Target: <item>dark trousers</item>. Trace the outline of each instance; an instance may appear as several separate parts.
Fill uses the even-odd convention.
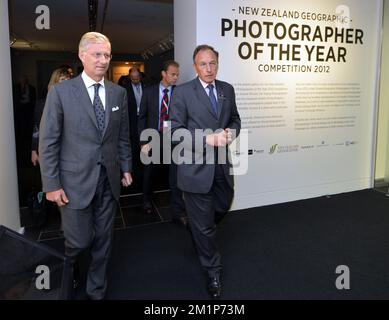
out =
[[[135,184],[140,186],[141,185],[142,173],[143,167],[142,169],[142,164],[140,158],[140,148],[139,143],[135,141],[131,141],[131,145],[132,163],[132,174],[134,181]]]
[[[170,196],[170,205],[173,219],[178,219],[181,217],[185,217],[186,215],[185,210],[185,206],[183,198],[183,192],[178,188],[177,183],[177,166],[176,164],[172,162],[169,166],[169,182],[171,195]]]
[[[65,251],[66,255],[70,256],[73,262],[77,264],[77,259],[81,252],[89,248],[91,255],[91,262],[88,271],[86,289],[87,295],[92,299],[100,299],[104,298],[107,286],[106,272],[111,249],[113,234],[113,226],[114,218],[117,208],[117,203],[112,194],[105,168],[102,166],[95,194],[90,204],[87,208],[79,210],[67,208],[67,206],[60,207],[62,221],[62,225],[65,238]]]
[[[145,202],[151,202],[153,190],[156,182],[156,173],[159,172],[160,174],[160,178],[164,180],[169,180],[169,186],[171,195],[170,202],[171,211],[173,220],[175,219],[186,216],[185,211],[185,205],[183,199],[183,193],[177,186],[177,165],[174,163],[168,164],[164,164],[163,153],[163,138],[161,134],[160,139],[161,142],[160,147],[160,164],[156,164],[152,163],[144,165],[143,172],[143,196]]]
[[[159,172],[160,174],[160,178],[164,181],[166,181],[168,174],[168,167],[163,164],[163,142],[162,135],[160,135],[160,141],[159,150],[151,149],[148,154],[149,157],[153,156],[154,153],[157,153],[159,158],[159,163],[154,163],[144,164],[143,169],[142,189],[144,202],[150,202],[152,198],[152,194],[154,190],[156,182],[156,173]]]
[[[151,163],[149,164],[145,164],[143,168],[143,173],[142,186],[143,196],[145,201],[151,201],[153,192],[155,189],[157,182],[167,181],[168,177],[169,171],[168,165]]]
[[[193,238],[201,264],[211,278],[221,271],[222,267],[221,260],[221,256],[218,250],[216,242],[216,223],[220,221],[228,211],[231,205],[234,193],[225,178],[221,165],[216,165],[215,170],[215,174],[213,184],[210,191],[205,194],[184,192],[184,197],[185,203]]]

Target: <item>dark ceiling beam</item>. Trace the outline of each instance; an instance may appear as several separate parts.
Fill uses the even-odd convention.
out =
[[[97,20],[98,4],[98,0],[88,0],[88,11],[89,27],[89,31],[96,31],[97,25]]]
[[[102,19],[101,28],[101,33],[103,33],[105,20],[107,14],[107,10],[109,2],[109,0],[105,0],[103,15]]]

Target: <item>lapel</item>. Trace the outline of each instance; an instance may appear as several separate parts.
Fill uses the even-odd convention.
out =
[[[226,99],[226,98],[224,94],[223,87],[221,82],[217,80],[215,80],[215,84],[217,93],[218,109],[218,118],[219,120],[222,112],[223,104]]]
[[[207,109],[212,116],[216,118],[217,117],[213,111],[211,103],[207,94],[199,79],[197,78],[195,79],[194,80],[194,88],[196,92],[196,94],[198,98],[202,103],[204,105],[208,108]]]
[[[93,105],[91,101],[88,93],[85,84],[80,75],[76,78],[72,89],[79,102],[80,108],[84,109],[79,111],[82,112],[85,110],[88,115],[89,115],[97,130],[99,130],[98,127],[95,112],[93,108]]]
[[[135,92],[131,82],[130,82],[128,87],[127,96],[129,104],[129,114],[133,114],[135,118],[136,117],[138,116],[137,104],[136,99]],[[141,97],[143,96],[145,87],[144,86],[141,82],[141,84],[142,92]]]
[[[128,94],[128,99],[131,99],[135,101],[135,94],[131,83],[130,81],[130,85],[129,83],[127,90]]]
[[[170,118],[170,108],[171,102],[173,95],[174,90],[176,86],[177,85],[173,85],[171,89],[170,102],[169,100],[168,114],[169,120]]]
[[[152,91],[150,91],[151,96],[150,97],[150,107],[151,107],[149,111],[150,113],[150,118],[153,119],[154,125],[155,126],[152,128],[157,128],[158,130],[159,122],[159,112],[160,108],[159,93],[159,88],[160,84],[158,83]]]
[[[105,125],[103,133],[103,138],[107,130],[111,116],[112,111],[112,107],[116,107],[113,104],[113,87],[110,81],[104,80],[105,90]]]

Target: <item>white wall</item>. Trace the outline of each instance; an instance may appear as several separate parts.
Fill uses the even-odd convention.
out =
[[[239,1],[233,0],[176,0],[175,5],[175,59],[181,63],[182,82],[193,78],[191,55],[196,45],[206,43],[215,47],[221,54],[218,77],[234,85],[243,128],[249,131],[248,149],[239,151],[241,156],[248,155],[248,174],[236,176],[235,201],[232,209],[238,209],[371,188],[374,180],[374,161],[375,149],[378,79],[382,9],[382,0],[367,1],[361,0],[346,1],[340,8],[338,0],[315,1],[303,0],[294,1],[250,0]],[[254,28],[252,33],[239,31],[235,32],[231,28],[222,33],[223,20],[242,26],[243,22],[262,21],[289,26],[293,23],[311,26],[312,30],[317,27],[338,27],[338,21],[315,19],[313,13],[332,15],[338,13],[342,26],[361,31],[363,35],[363,41],[340,41],[330,37],[327,41],[317,38],[308,39],[287,37],[281,40],[270,31],[267,36],[263,27]],[[342,50],[348,55],[344,59],[323,59],[318,55],[307,55],[307,48]],[[288,55],[270,54],[270,43],[285,51],[287,45],[297,49],[297,58]],[[260,45],[259,56],[247,54],[254,45]],[[283,67],[309,67],[309,71],[296,71]],[[280,67],[282,71],[263,70],[263,66]],[[291,17],[271,13],[290,12],[298,14]],[[242,44],[246,49],[239,53]]]
[[[176,60],[180,65],[180,71],[179,84],[194,78],[195,74],[192,66],[193,62],[191,58],[193,54],[193,50],[197,45],[196,27],[197,23],[196,0],[174,0],[174,24],[175,28],[174,32],[175,50],[174,55]]]
[[[0,1],[0,109],[1,116],[0,119],[0,148],[1,152],[0,171],[0,224],[15,230],[20,229],[20,219],[17,182],[16,157],[14,132],[12,91],[11,68],[10,57],[9,40],[8,1]]]
[[[382,41],[382,51],[381,74],[379,109],[378,122],[377,145],[376,164],[375,179],[377,182],[384,181],[389,182],[389,150],[388,146],[389,136],[389,89],[389,45],[389,0],[384,0],[384,11]]]

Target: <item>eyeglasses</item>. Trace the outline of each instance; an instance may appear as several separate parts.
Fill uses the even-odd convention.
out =
[[[99,59],[103,57],[107,60],[110,60],[112,58],[112,54],[103,53],[99,53],[100,52],[96,53],[91,53],[91,57],[92,56],[96,59],[98,60]]]

